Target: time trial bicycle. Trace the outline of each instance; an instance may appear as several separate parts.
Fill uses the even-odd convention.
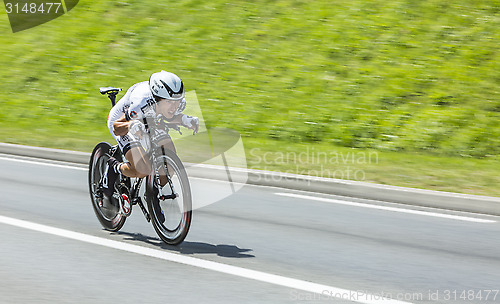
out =
[[[131,213],[134,205],[139,206],[147,221],[151,222],[158,236],[167,244],[176,245],[182,242],[188,234],[192,218],[192,199],[189,181],[184,165],[175,153],[158,144],[170,129],[178,130],[178,126],[169,124],[167,120],[160,114],[153,113],[139,122],[148,139],[147,153],[152,169],[150,175],[144,178],[136,178],[132,179],[121,174],[114,186],[114,194],[110,197],[105,196],[102,190],[102,180],[106,169],[108,158],[113,157],[119,161],[124,162],[124,157],[118,145],[113,146],[105,141],[96,145],[92,152],[89,164],[89,174],[88,178],[89,190],[93,208],[98,219],[104,229],[111,231],[119,231]],[[113,106],[115,105],[116,96],[122,90],[119,88],[108,87],[98,89],[102,95],[107,94]],[[140,190],[145,178],[145,186]]]

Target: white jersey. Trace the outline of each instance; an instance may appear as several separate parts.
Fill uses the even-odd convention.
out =
[[[113,122],[120,119],[124,114],[127,120],[134,119],[138,119],[142,118],[143,111],[139,110],[142,108],[146,110],[148,106],[152,105],[154,102],[153,96],[150,91],[149,86],[147,81],[137,83],[132,86],[128,89],[126,93],[116,104],[112,109],[109,114],[108,119],[108,125],[112,126]],[[141,117],[138,115],[141,114]]]
[[[124,115],[128,121],[135,119],[141,120],[146,112],[155,104],[154,98],[150,90],[148,81],[144,81],[135,84],[128,89],[126,93],[115,105],[111,110],[108,117],[108,127],[112,135],[120,145],[124,154],[128,150],[130,141],[133,141],[133,137],[129,134],[122,136],[116,136],[113,132],[113,123]],[[176,115],[180,114],[186,108],[186,100],[183,98],[175,114]]]

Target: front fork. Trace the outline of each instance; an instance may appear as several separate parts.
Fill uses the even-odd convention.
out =
[[[165,175],[167,179],[167,182],[170,188],[170,193],[172,194],[167,195],[163,195],[160,190],[165,185],[161,186],[160,173],[160,168],[156,168],[155,171],[155,179],[157,183],[158,186],[159,184],[158,195],[158,200],[174,199],[178,196],[175,192],[168,168],[165,158],[163,160],[163,167],[165,171]],[[164,146],[161,146],[162,154],[163,155],[165,155],[165,150]]]

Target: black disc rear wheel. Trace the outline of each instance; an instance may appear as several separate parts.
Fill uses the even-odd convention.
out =
[[[105,229],[111,231],[117,231],[121,229],[125,223],[126,217],[120,212],[119,201],[113,196],[109,199],[104,196],[99,189],[99,184],[104,173],[107,161],[109,158],[109,153],[112,147],[109,143],[101,142],[94,149],[91,156],[89,164],[89,190],[93,208],[98,220]]]

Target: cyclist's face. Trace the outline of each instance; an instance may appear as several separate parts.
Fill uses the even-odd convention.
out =
[[[161,100],[157,102],[159,113],[163,114],[165,117],[169,119],[173,117],[176,111],[179,106],[181,99],[175,100],[159,99]]]

